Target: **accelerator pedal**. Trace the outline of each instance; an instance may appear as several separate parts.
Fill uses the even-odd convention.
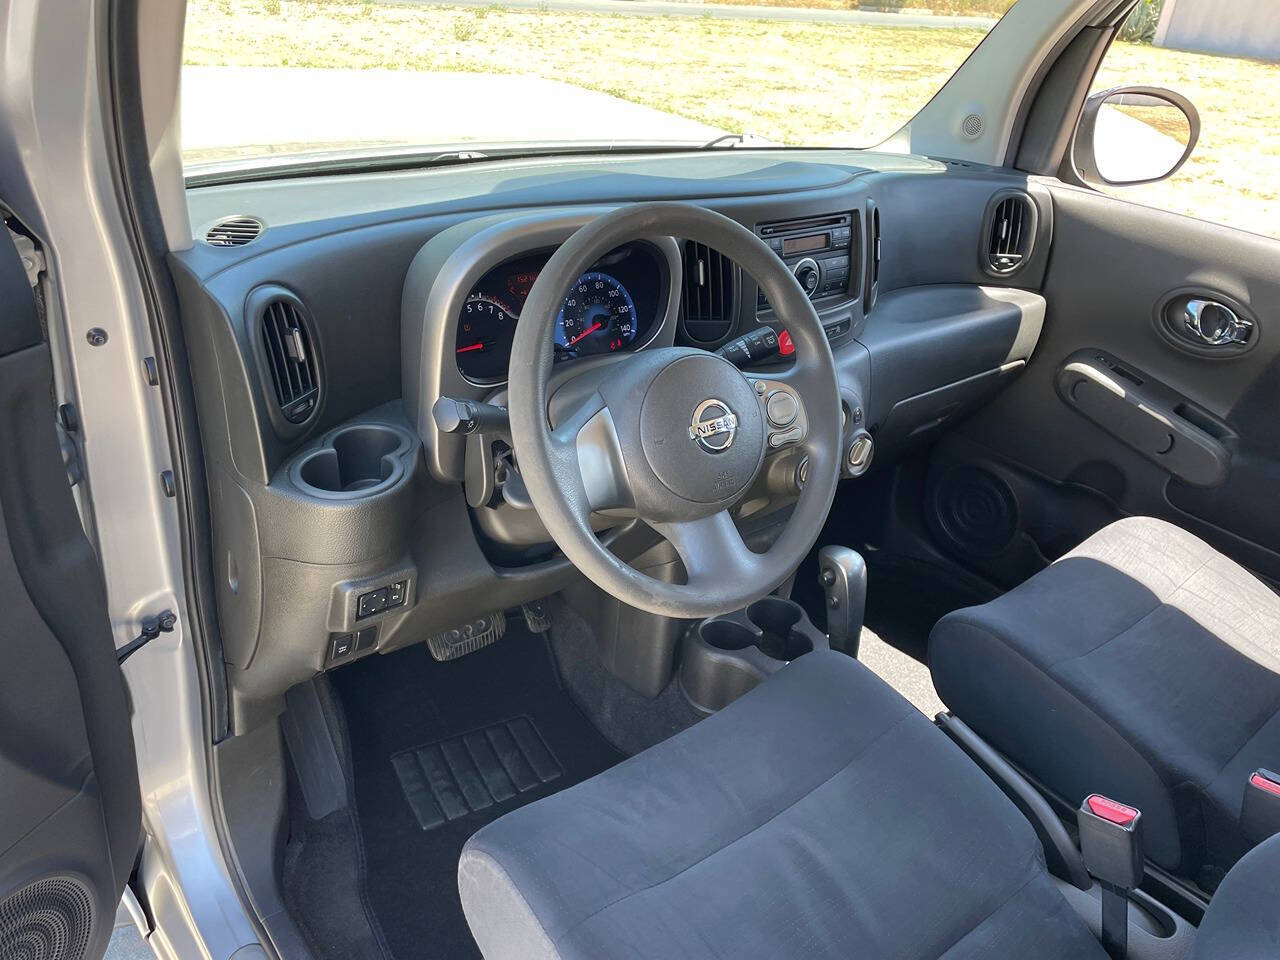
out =
[[[522,604],[521,608],[527,629],[534,634],[540,634],[548,632],[552,625],[552,618],[545,599],[541,599]]]

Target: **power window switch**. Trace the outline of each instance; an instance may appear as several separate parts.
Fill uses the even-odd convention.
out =
[[[342,634],[331,639],[328,658],[331,663],[343,660],[350,656],[355,648],[355,637],[351,634]]]
[[[407,581],[402,580],[392,584],[387,590],[388,594],[387,605],[392,607],[402,605],[405,601],[406,597]]]

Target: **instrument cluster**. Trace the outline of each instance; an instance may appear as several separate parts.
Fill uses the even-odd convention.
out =
[[[616,249],[591,266],[568,291],[556,319],[554,337],[556,363],[587,356],[640,349],[652,339],[660,327],[659,307],[665,296],[664,266],[655,248],[638,241]],[[462,375],[472,382],[487,384],[500,383],[507,378],[516,326],[531,288],[554,250],[544,250],[508,261],[489,271],[469,292],[458,319],[456,340],[457,364]]]

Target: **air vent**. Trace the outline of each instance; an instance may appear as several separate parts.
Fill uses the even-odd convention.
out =
[[[261,235],[264,229],[263,222],[251,216],[237,216],[223,219],[212,225],[205,233],[205,241],[212,246],[229,247],[241,246],[251,242]]]
[[[868,232],[867,257],[868,288],[864,315],[870,313],[878,298],[878,287],[882,253],[881,230],[881,215],[877,206],[869,199],[867,215]]]
[[[260,312],[261,333],[264,358],[273,384],[276,402],[288,423],[299,424],[310,418],[317,408],[320,388],[318,366],[314,343],[300,305],[291,300],[271,299]]]
[[[688,240],[684,246],[684,271],[681,312],[684,330],[691,339],[705,343],[715,342],[727,336],[733,329],[736,305],[737,267],[731,260],[708,246]]]
[[[1003,276],[1011,275],[1020,269],[1029,255],[1034,236],[1035,214],[1030,197],[1021,193],[1005,194],[995,201],[987,232],[986,265],[990,272]]]

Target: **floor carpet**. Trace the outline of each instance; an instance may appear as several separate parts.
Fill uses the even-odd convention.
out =
[[[506,635],[492,646],[453,662],[436,663],[422,644],[392,655],[371,657],[331,674],[347,720],[369,901],[395,960],[450,960],[479,956],[462,914],[456,887],[456,864],[465,841],[482,826],[517,807],[587,779],[623,758],[590,724],[558,680],[545,639],[527,632],[521,623],[512,623]]]

